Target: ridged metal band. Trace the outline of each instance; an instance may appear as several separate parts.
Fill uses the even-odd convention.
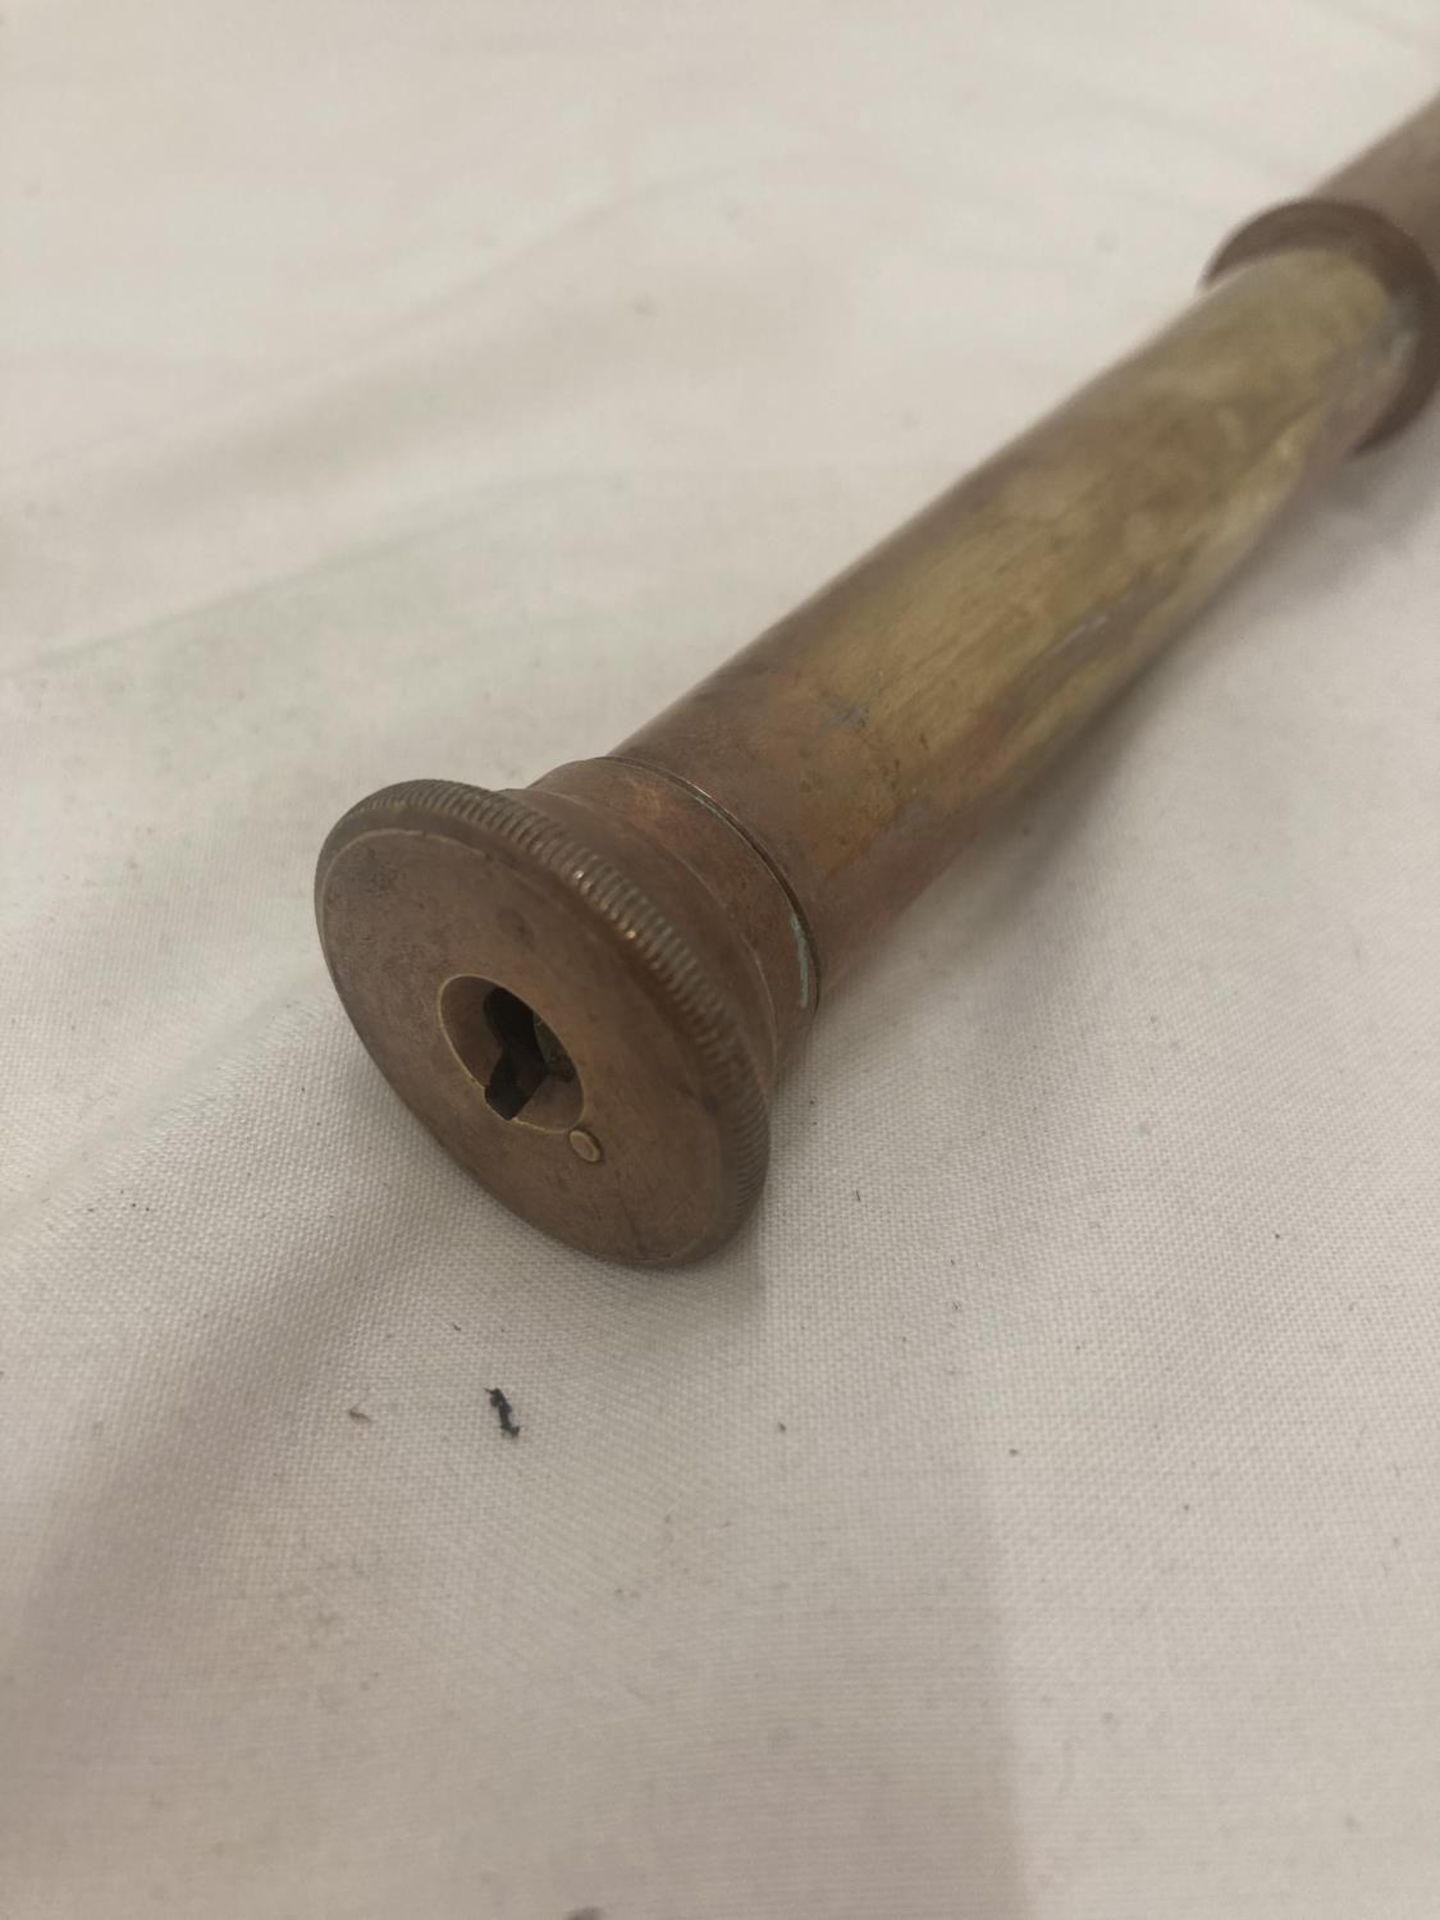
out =
[[[680,932],[635,884],[561,826],[514,795],[446,781],[418,780],[383,788],[350,807],[328,835],[316,869],[317,917],[331,857],[368,825],[386,824],[423,832],[437,818],[454,821],[512,849],[517,858],[553,877],[612,929],[653,985],[656,995],[700,1059],[706,1075],[705,1098],[733,1160],[727,1215],[711,1232],[715,1243],[728,1236],[751,1209],[765,1181],[769,1155],[768,1107],[759,1074],[741,1030]]]

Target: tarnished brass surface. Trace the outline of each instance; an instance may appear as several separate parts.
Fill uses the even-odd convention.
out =
[[[853,959],[1205,602],[1309,483],[1416,409],[1440,351],[1440,190],[1424,171],[1440,164],[1440,107],[1339,177],[1339,190],[1251,224],[1215,266],[1212,286],[1167,329],[994,458],[609,756],[561,768],[521,794],[431,782],[384,790],[350,811],[326,840],[316,881],[321,936],[340,995],[378,1065],[439,1140],[509,1205],[560,1237],[596,1253],[659,1265],[696,1257],[726,1239],[752,1206],[767,1168],[769,1095],[786,1056]]]
[[[1366,260],[1394,292],[1414,305],[1420,334],[1407,378],[1368,438],[1376,442],[1410,421],[1440,384],[1440,103],[1434,100],[1303,198],[1268,209],[1229,238],[1209,269],[1213,278],[1244,262],[1283,251],[1325,245]]]
[[[821,979],[832,984],[856,954],[1215,590],[1311,476],[1331,466],[1375,424],[1403,378],[1414,337],[1402,310],[1366,268],[1343,253],[1303,252],[1268,257],[1228,276],[1162,334],[955,487],[842,578],[772,630],[617,751],[687,780],[739,819],[786,877],[816,942]]]

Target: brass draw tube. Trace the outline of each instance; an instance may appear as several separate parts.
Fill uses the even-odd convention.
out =
[[[613,1257],[661,1265],[696,1257],[724,1241],[754,1204],[768,1164],[768,1099],[783,1062],[854,959],[1200,608],[1309,484],[1416,413],[1440,376],[1440,100],[1310,197],[1259,217],[1221,251],[1203,293],[1175,322],[985,464],[608,756],[559,768],[522,793],[416,781],[375,794],[344,815],[326,842],[316,880],[320,934],[341,999],[381,1070],[442,1143],[510,1206],[574,1245]]]

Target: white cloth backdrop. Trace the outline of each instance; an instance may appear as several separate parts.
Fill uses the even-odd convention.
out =
[[[325,980],[309,918],[312,859],[334,815],[371,787],[416,774],[515,784],[622,733],[1181,301],[1226,226],[1341,160],[1440,81],[1435,0],[1028,0],[895,6],[803,0],[10,0],[0,32],[4,476],[0,1076],[0,1911],[7,1920],[549,1920],[595,1908],[609,1920],[1435,1920],[1440,1874],[1440,421],[1350,471],[985,850],[941,886],[831,1008],[778,1106],[772,1183],[755,1228],[703,1270],[651,1278],[573,1257],[508,1217],[433,1147],[368,1066]],[[508,1441],[485,1398],[498,1383],[523,1429]]]

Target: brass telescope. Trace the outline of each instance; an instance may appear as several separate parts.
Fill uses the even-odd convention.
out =
[[[1384,440],[1415,415],[1440,379],[1440,98],[1310,195],[1260,215],[1224,245],[1199,296],[1175,322],[977,470],[610,754],[561,767],[519,792],[420,780],[379,791],[344,814],[323,845],[315,887],[320,936],[340,998],[381,1072],[443,1145],[507,1205],[564,1241],[597,1254],[645,1264],[682,1263],[722,1244],[751,1210],[767,1174],[770,1093],[822,1002],[869,943],[1132,678],[1225,581],[1298,494],[1355,450]]]

